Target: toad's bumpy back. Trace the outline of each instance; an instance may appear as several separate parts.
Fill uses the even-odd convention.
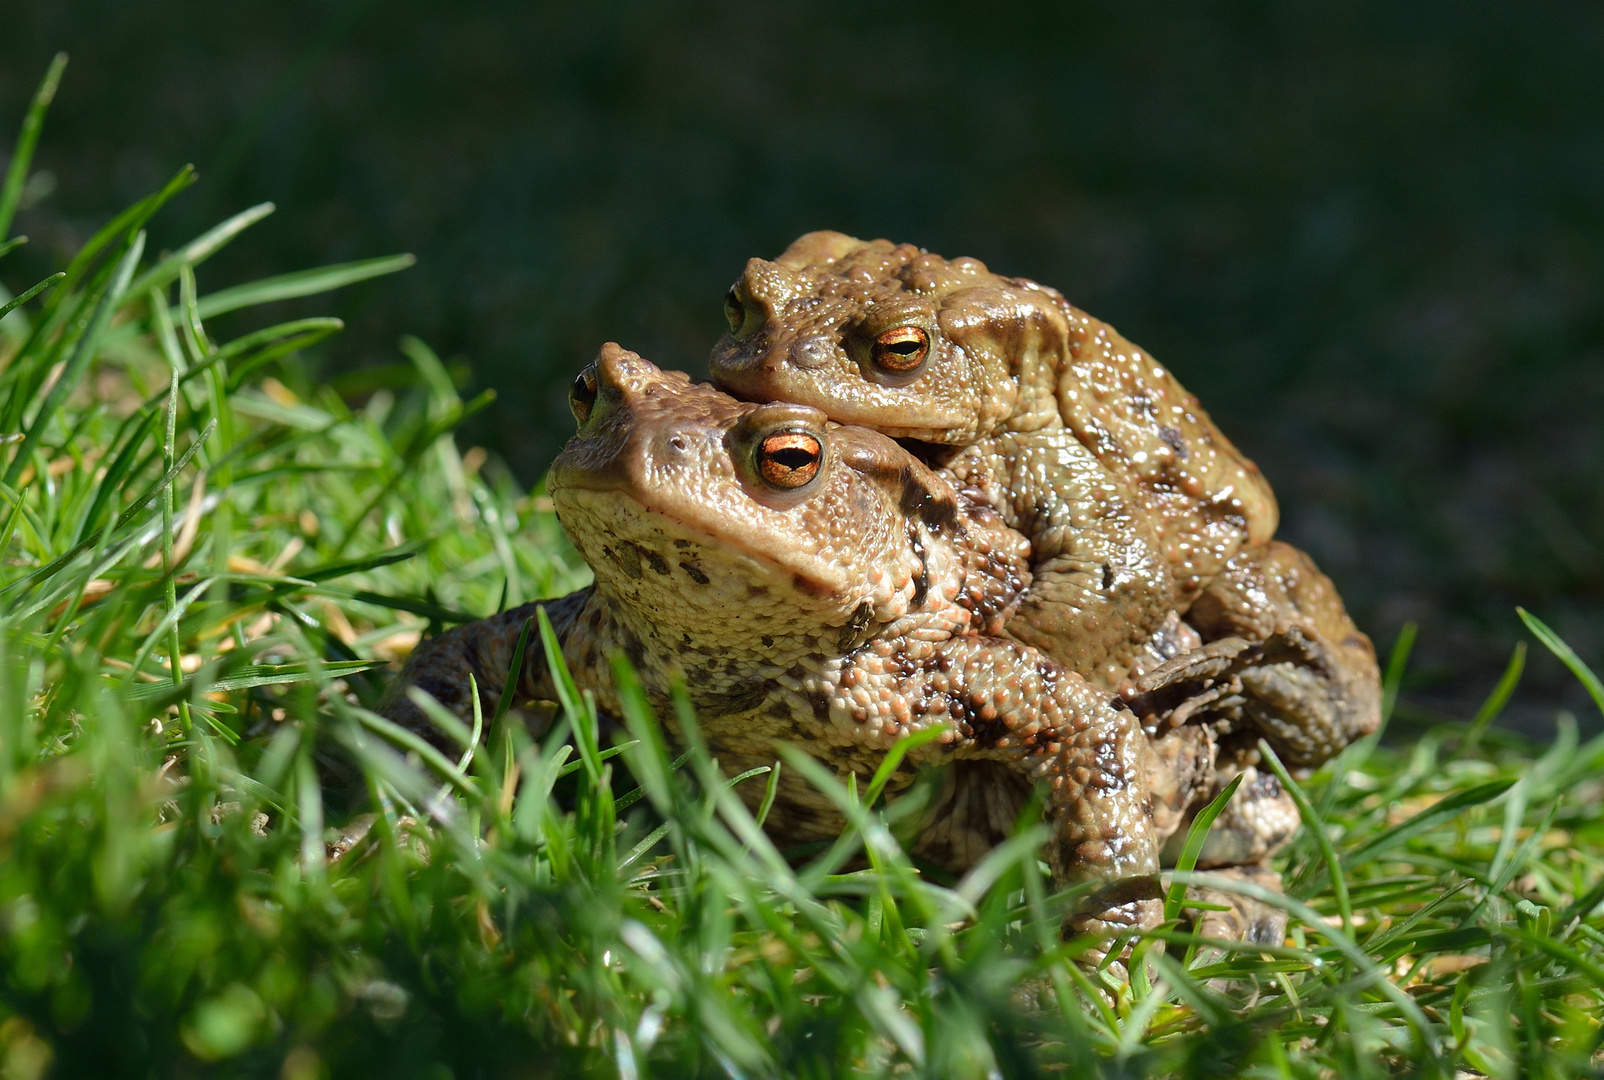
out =
[[[1255,464],[1234,446],[1173,374],[1107,324],[1076,309],[1051,290],[1041,289],[1062,310],[1066,336],[1065,361],[1058,372],[1054,391],[1062,423],[1111,471],[1125,476],[1163,522],[1169,560],[1183,591],[1218,574],[1239,550],[1260,548],[1272,539],[1279,520],[1273,492]]]

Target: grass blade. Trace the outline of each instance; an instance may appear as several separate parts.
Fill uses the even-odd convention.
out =
[[[638,744],[634,739],[598,752],[597,761],[603,762],[633,749]],[[559,778],[568,776],[585,767],[583,760],[576,760],[561,767],[556,774]],[[761,767],[750,771],[742,776],[757,775],[762,772],[766,771],[767,767]]]
[[[1397,847],[1442,821],[1463,811],[1489,802],[1501,796],[1518,782],[1518,778],[1508,777],[1482,784],[1450,795],[1401,823],[1391,827],[1343,855],[1340,862],[1344,868],[1352,868]]]
[[[1604,685],[1567,643],[1541,620],[1523,608],[1517,608],[1517,612],[1523,623],[1544,646],[1564,664],[1583,685],[1602,714],[1604,714]]]
[[[1385,729],[1394,709],[1409,657],[1416,639],[1418,630],[1417,624],[1411,621],[1403,624],[1388,661],[1383,681],[1380,729]]]
[[[658,813],[666,816],[672,813],[675,801],[672,780],[673,773],[686,761],[690,751],[671,764],[666,740],[660,723],[647,704],[636,672],[620,657],[614,657],[611,666],[619,696],[623,722],[635,748],[625,758],[640,787],[619,800],[616,808],[621,809],[644,795],[648,796]]]
[[[1544,817],[1533,831],[1507,859],[1500,868],[1495,861],[1491,869],[1497,870],[1497,876],[1465,921],[1473,922],[1493,897],[1501,895],[1518,873],[1524,869],[1532,855],[1545,836],[1559,807],[1551,804]],[[1506,825],[1506,836],[1513,837],[1513,830]],[[1566,919],[1561,919],[1559,925],[1563,926]]]
[[[503,687],[492,716],[491,728],[494,732],[510,709],[517,694],[517,689],[523,674],[526,649],[535,625],[535,619],[526,619],[516,640]]]
[[[297,571],[297,577],[306,581],[321,582],[410,560],[429,545],[430,539],[424,538],[409,542],[392,549],[357,559],[326,563],[301,571]]]
[[[196,176],[192,166],[186,164],[163,187],[116,216],[99,230],[68,264],[63,288],[52,295],[47,309],[53,312],[70,296],[76,295],[81,282],[87,277],[92,281],[99,279],[105,270],[91,276],[90,271],[104,249],[121,235],[129,243],[152,216],[173,197],[195,182]]]
[[[59,406],[77,386],[95,353],[99,337],[104,331],[121,300],[144,249],[146,235],[140,231],[123,256],[111,285],[101,298],[88,328],[76,344],[74,351],[41,405],[4,477],[5,484],[14,484],[32,449],[36,447]]]
[[[945,729],[937,724],[899,738],[876,769],[865,791],[862,803],[867,807],[872,807],[904,758],[910,751],[937,741],[945,734]]]
[[[287,339],[297,342],[294,348],[302,348],[342,329],[344,325],[342,320],[329,317],[312,317],[278,324],[244,335],[219,347],[214,361],[218,362],[231,360],[266,345],[281,343]]]
[[[422,616],[443,626],[458,625],[475,621],[479,616],[452,609],[424,600],[407,597],[390,596],[369,590],[349,589],[325,585],[318,585],[307,590],[308,594],[353,601]]]
[[[584,708],[582,697],[565,662],[560,644],[544,607],[539,607],[536,615],[538,628],[548,667],[562,708],[576,726]]]
[[[54,97],[67,62],[67,54],[59,51],[53,58],[34,95],[18,136],[4,182],[0,186],[0,240],[6,239],[19,204],[38,141],[43,127],[44,117]]]
[[[316,681],[320,672],[332,679],[384,667],[384,661],[321,661],[313,671],[304,662],[278,665],[248,665],[239,674],[217,679],[193,682],[191,689],[199,693],[232,692],[275,685],[287,685]],[[172,687],[159,683],[139,683],[124,691],[131,700],[140,700],[159,697]]]
[[[209,258],[247,228],[274,212],[275,206],[270,202],[263,202],[247,209],[222,222],[167,256],[143,273],[131,286],[131,291],[139,295],[151,289],[162,289],[178,278],[182,266],[194,267]]]
[[[203,320],[238,309],[323,293],[376,277],[397,272],[413,265],[416,258],[409,253],[321,267],[256,281],[210,293],[198,301],[198,315]]]
[[[478,792],[471,779],[464,774],[434,746],[418,734],[407,730],[378,715],[365,710],[353,709],[351,713],[361,725],[405,751],[415,754],[441,776],[465,794],[477,800]],[[433,699],[424,694],[418,693],[413,697],[435,722],[442,722],[442,717],[452,720],[460,737],[457,741],[465,743],[468,735],[466,727]]]
[[[759,828],[763,827],[778,795],[778,788],[782,770],[782,762],[777,758],[772,765],[766,787],[765,792],[754,820]]]
[[[1460,754],[1469,754],[1475,750],[1488,727],[1502,711],[1518,684],[1523,671],[1527,648],[1524,641],[1516,643],[1506,668],[1497,684],[1485,700],[1468,727],[1461,746]]]
[[[89,508],[82,519],[77,538],[80,543],[97,530],[102,512],[111,499],[121,493],[123,485],[137,458],[139,451],[161,417],[161,413],[149,412],[144,414],[103,477]]]
[[[1292,798],[1303,820],[1304,826],[1314,840],[1326,867],[1345,933],[1351,938],[1353,933],[1351,903],[1341,863],[1325,827],[1323,816],[1316,810],[1301,787],[1293,778],[1268,743],[1261,739],[1259,745],[1261,755],[1279,781]],[[1334,786],[1342,781],[1340,776],[1334,774],[1330,782]]]
[[[0,303],[0,320],[12,311],[26,303],[45,290],[65,278],[65,272],[58,272],[45,278],[9,302]]]
[[[1351,939],[1328,926],[1316,911],[1299,901],[1248,882],[1220,876],[1192,872],[1175,876],[1184,884],[1198,884],[1240,894],[1265,904],[1283,909],[1310,929],[1324,937],[1359,971],[1364,984],[1374,986],[1406,1016],[1421,1042],[1423,1051],[1433,1056],[1437,1053],[1437,1040],[1431,1023],[1414,1000],[1386,977],[1386,973]]]
[[[117,519],[111,528],[115,530],[125,527],[148,505],[151,500],[165,490],[199,450],[215,425],[215,421],[210,421],[197,438],[158,481],[135,498]],[[100,530],[76,544],[73,548],[46,565],[0,589],[0,595],[47,580],[79,555],[98,544],[106,530]]]

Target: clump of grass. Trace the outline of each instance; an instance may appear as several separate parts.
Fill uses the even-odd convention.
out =
[[[187,170],[100,231],[62,272],[0,322],[0,519],[0,1067],[6,1075],[477,1076],[1041,1075],[1567,1077],[1596,1073],[1604,979],[1603,740],[1582,743],[1568,720],[1552,747],[1535,746],[1490,725],[1519,680],[1520,649],[1480,715],[1397,748],[1370,737],[1294,787],[1308,827],[1283,855],[1292,932],[1283,948],[1199,946],[1174,919],[1139,947],[1149,961],[1125,987],[1075,965],[1081,945],[1058,938],[1063,899],[1048,894],[1030,824],[961,881],[944,888],[917,874],[895,839],[899,810],[842,784],[802,755],[786,759],[841,805],[852,826],[833,849],[794,867],[733,795],[729,781],[696,743],[676,761],[622,665],[627,735],[605,747],[589,700],[573,692],[542,739],[498,710],[449,759],[371,714],[383,666],[425,631],[578,585],[582,575],[545,506],[449,435],[484,399],[462,402],[446,369],[420,341],[403,344],[415,378],[356,407],[305,380],[297,355],[339,328],[333,319],[304,319],[214,339],[218,316],[402,268],[387,258],[203,291],[196,267],[271,208],[251,208],[170,255],[145,250],[143,225],[193,178]],[[0,193],[3,237],[60,64],[48,75]],[[1573,667],[1604,711],[1604,688],[1538,620],[1525,616],[1536,637]],[[1388,670],[1393,701],[1408,642]]]

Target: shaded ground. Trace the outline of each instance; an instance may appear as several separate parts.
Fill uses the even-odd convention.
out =
[[[1452,706],[1492,684],[1515,632],[1514,604],[1535,608],[1591,662],[1604,658],[1604,223],[1604,10],[1588,5],[1345,4],[1047,5],[979,15],[975,5],[722,4],[433,5],[415,1],[271,5],[80,2],[8,12],[0,46],[0,117],[9,130],[53,51],[73,54],[38,160],[58,181],[18,222],[36,243],[0,269],[13,291],[56,266],[106,217],[192,159],[203,181],[158,227],[152,242],[172,245],[228,212],[271,197],[281,212],[202,271],[211,284],[313,263],[410,249],[420,266],[345,296],[351,331],[321,358],[329,374],[391,362],[398,333],[418,332],[503,395],[468,437],[499,450],[525,479],[536,478],[571,430],[562,389],[603,339],[618,339],[665,365],[699,369],[721,323],[719,298],[747,255],[772,255],[797,233],[819,226],[913,241],[1051,283],[1164,358],[1268,473],[1283,501],[1285,537],[1308,548],[1340,584],[1362,625],[1386,645],[1406,618],[1420,621],[1427,670],[1416,700]],[[1533,674],[1559,698],[1571,684],[1543,661]]]

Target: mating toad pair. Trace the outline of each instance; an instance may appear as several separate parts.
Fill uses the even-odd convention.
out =
[[[1006,837],[1037,783],[1047,795],[1048,861],[1057,884],[1094,883],[1068,929],[1105,936],[1159,921],[1157,876],[1165,843],[1232,778],[1245,773],[1240,790],[1214,825],[1199,863],[1276,887],[1264,861],[1297,827],[1296,807],[1259,760],[1262,737],[1291,768],[1311,768],[1378,724],[1378,677],[1372,645],[1351,623],[1329,580],[1300,551],[1273,540],[1278,514],[1270,487],[1163,366],[1050,288],[905,246],[814,232],[772,262],[753,259],[725,300],[730,330],[712,353],[713,386],[664,370],[610,343],[574,382],[570,400],[579,430],[554,464],[547,485],[561,523],[597,577],[594,585],[545,605],[576,681],[616,712],[610,657],[627,655],[673,736],[670,687],[687,687],[711,751],[729,775],[776,760],[776,743],[793,744],[863,783],[899,737],[935,726],[942,735],[911,753],[889,788],[903,791],[922,765],[944,765],[942,786],[912,844],[913,854],[956,875]],[[491,710],[533,603],[422,642],[396,685],[416,685],[466,715],[470,673]],[[845,823],[830,803],[792,771],[784,771],[766,829],[783,845],[831,838]],[[1274,909],[1217,895],[1198,928],[1207,935],[1279,942],[1285,925]],[[544,658],[533,648],[518,679],[521,699],[554,698]],[[393,693],[386,711],[411,725],[428,723],[403,694]],[[741,795],[755,805],[763,785],[746,783]]]

